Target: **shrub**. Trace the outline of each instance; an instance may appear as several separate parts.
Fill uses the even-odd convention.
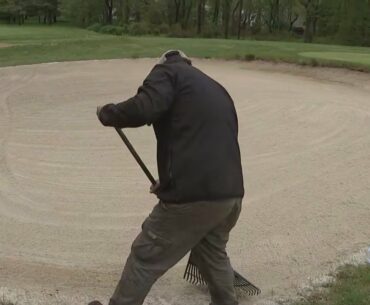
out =
[[[156,26],[152,25],[150,30],[150,34],[157,36],[159,36],[161,34],[158,26]]]
[[[163,23],[158,26],[158,27],[160,34],[168,34],[170,30],[170,28],[168,24],[165,24]]]
[[[116,35],[122,35],[127,32],[125,27],[109,25],[104,25],[106,26],[101,27],[99,31],[100,33]]]
[[[221,28],[213,24],[209,24],[211,25],[208,25],[204,28],[201,36],[205,38],[214,38],[222,36]]]
[[[129,24],[128,29],[128,33],[131,35],[143,35],[151,33],[151,28],[148,24],[142,23],[135,23],[137,22]]]
[[[103,25],[102,25],[98,23],[95,23],[93,24],[88,27],[87,26],[87,30],[98,32],[99,32]]]
[[[310,60],[310,65],[314,67],[318,67],[320,64],[318,60],[313,58],[311,59]]]
[[[247,54],[244,56],[244,60],[247,61],[252,61],[256,60],[256,56],[253,54]]]
[[[175,24],[171,26],[169,30],[168,36],[171,37],[187,38],[194,37],[194,35],[190,29],[187,30],[182,28],[180,24]]]

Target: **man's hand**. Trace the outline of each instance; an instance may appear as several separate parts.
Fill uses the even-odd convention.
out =
[[[158,180],[157,179],[156,184],[151,185],[150,189],[150,193],[155,194],[157,194],[158,189],[159,191],[160,185],[160,181]]]

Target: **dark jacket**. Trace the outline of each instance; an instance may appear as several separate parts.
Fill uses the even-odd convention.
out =
[[[218,83],[205,74],[193,67],[179,55],[169,57],[165,64],[156,65],[147,77],[135,96],[122,103],[104,105],[99,114],[99,118],[104,125],[123,128],[128,127],[137,127],[147,124],[153,124],[157,140],[157,158],[159,177],[161,186],[157,194],[158,198],[165,202],[178,203],[240,197],[244,196],[243,180],[239,147],[237,138],[238,134],[238,126],[237,117],[233,102],[226,90]]]

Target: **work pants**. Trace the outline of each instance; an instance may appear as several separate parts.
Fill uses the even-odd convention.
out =
[[[215,201],[202,201],[183,204],[171,204],[159,202],[142,225],[142,231],[134,241],[120,280],[110,301],[109,305],[141,305],[155,281],[187,254],[192,249],[192,259],[200,271],[207,283],[211,297],[212,305],[238,305],[233,284],[234,273],[225,249],[229,238],[229,233],[237,222],[241,209],[241,198]]]

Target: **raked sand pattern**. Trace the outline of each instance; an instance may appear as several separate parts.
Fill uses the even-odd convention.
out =
[[[96,297],[106,300],[113,291],[133,240],[156,201],[148,192],[149,184],[115,132],[100,125],[95,115],[96,105],[119,101],[132,96],[155,62],[150,59],[59,63],[0,68],[0,288],[0,295],[18,301],[18,305],[55,304],[78,305]],[[268,304],[268,300],[295,295],[302,286],[319,277],[370,244],[370,75],[342,70],[287,68],[260,63],[250,64],[196,59],[194,64],[222,83],[234,98],[239,117],[239,135],[247,193],[241,218],[231,237],[228,249],[234,268],[264,290],[261,297],[241,299],[241,304]],[[185,258],[153,286],[146,304],[185,305],[208,304],[209,298],[203,289],[192,287],[181,279],[186,262]],[[126,131],[129,137],[148,166],[155,173],[155,138],[150,126]]]

